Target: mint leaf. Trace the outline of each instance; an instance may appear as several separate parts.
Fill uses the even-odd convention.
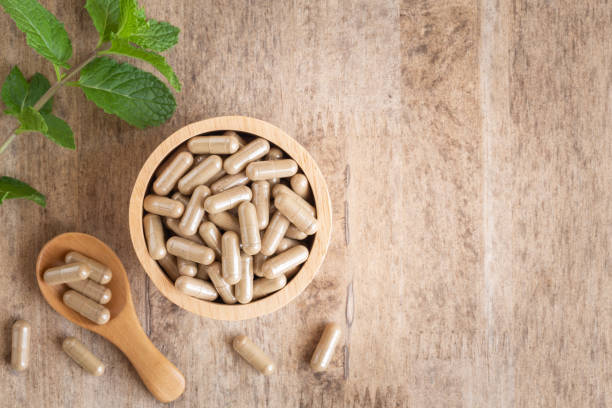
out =
[[[47,132],[48,128],[46,123],[41,113],[37,111],[31,107],[27,106],[22,111],[18,116],[21,126],[14,133],[19,134],[28,131],[35,131],[43,133]]]
[[[118,32],[120,21],[120,11],[119,2],[116,0],[87,0],[85,7],[87,10],[98,32],[100,37],[98,45],[111,40],[111,33]]]
[[[83,69],[77,85],[82,88],[88,99],[92,101],[106,112],[116,115],[130,124],[140,128],[159,125],[171,117],[176,107],[175,99],[169,89],[155,76],[126,63],[120,63],[109,58],[101,58],[94,60]]]
[[[5,199],[12,199],[21,198],[31,200],[44,208],[46,205],[46,197],[27,184],[19,180],[6,176],[0,177],[0,203]]]
[[[178,91],[180,91],[181,87],[180,83],[172,68],[167,63],[164,57],[156,53],[131,46],[127,40],[116,38],[114,38],[111,43],[111,48],[106,51],[100,52],[100,54],[112,54],[129,56],[143,60],[149,63],[158,70],[161,74],[165,76],[171,85]]]
[[[1,95],[2,99],[7,108],[4,113],[16,116],[21,112],[23,104],[27,96],[29,85],[27,81],[18,67],[14,65],[2,86]]]
[[[73,132],[69,125],[65,121],[50,113],[42,115],[48,128],[47,132],[43,132],[46,137],[55,143],[61,146],[72,150],[76,149]]]
[[[150,18],[146,25],[142,26],[136,31],[128,37],[128,40],[144,48],[159,52],[165,51],[177,44],[180,29],[166,22],[159,22]]]
[[[72,54],[72,48],[70,40],[63,24],[58,21],[57,18],[46,9],[36,0],[0,0],[0,4],[4,9],[12,18],[20,30],[26,34],[26,41],[34,50],[57,66],[69,68],[67,62],[70,58]]]
[[[146,25],[146,17],[143,8],[140,8],[136,0],[120,0],[120,24],[116,35],[120,38],[127,38]]]
[[[29,91],[26,98],[24,102],[24,106],[34,106],[36,103],[50,87],[50,82],[41,73],[36,73],[30,80],[29,87]],[[41,114],[50,113],[52,109],[53,97],[40,109]]]

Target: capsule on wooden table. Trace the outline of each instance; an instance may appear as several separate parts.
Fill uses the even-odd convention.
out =
[[[265,375],[271,375],[275,370],[275,365],[271,358],[245,335],[239,335],[233,339],[233,347],[237,353],[262,374]]]
[[[290,239],[299,240],[304,240],[308,235],[296,228],[294,225],[290,224],[285,234],[285,237]]]
[[[238,208],[238,214],[241,233],[241,238],[242,248],[245,253],[249,255],[254,255],[261,251],[261,241],[255,206],[250,202],[243,202]]]
[[[278,246],[285,234],[289,225],[289,220],[284,215],[277,211],[273,215],[268,227],[264,233],[261,244],[261,253],[267,256],[274,254]]]
[[[144,199],[143,206],[146,211],[150,213],[166,217],[175,218],[179,218],[183,213],[185,207],[184,204],[179,201],[166,197],[155,195],[147,195]]]
[[[239,303],[244,304],[251,302],[253,295],[253,261],[252,256],[243,253],[240,257],[240,271],[241,275],[240,280],[235,287],[235,296]]]
[[[270,185],[268,181],[262,180],[264,181],[256,181],[251,184],[252,196],[252,201],[256,209],[257,220],[259,229],[262,230],[267,227],[269,222],[270,192]]]
[[[181,258],[177,258],[177,267],[178,271],[181,276],[187,276],[192,277],[196,276],[198,268],[195,262]]]
[[[266,180],[276,178],[283,178],[290,177],[296,174],[298,169],[297,163],[291,159],[285,159],[283,160],[259,161],[250,163],[246,168],[246,174],[250,180],[255,181]]]
[[[218,155],[212,155],[207,158],[201,163],[192,169],[179,180],[178,185],[178,189],[182,194],[189,195],[191,194],[197,186],[205,184],[221,170],[222,160]]]
[[[74,251],[71,251],[66,254],[64,259],[66,263],[73,263],[78,262],[85,263],[90,269],[90,274],[88,278],[96,282],[101,284],[105,284],[109,282],[112,278],[112,272],[109,267],[101,263],[78,252]]]
[[[224,191],[220,193],[211,196],[206,199],[204,203],[204,207],[207,212],[211,214],[214,214],[229,210],[237,206],[244,201],[250,201],[252,197],[252,193],[250,188],[246,186],[239,186]]]
[[[219,262],[215,262],[205,268],[206,272],[212,283],[215,288],[225,304],[235,304],[237,301],[234,295],[233,291],[232,286],[223,279],[221,269],[221,265]]]
[[[166,273],[171,280],[174,281],[181,276],[178,271],[177,260],[175,256],[168,254],[166,256],[158,260],[158,262],[161,267]]]
[[[71,288],[97,302],[101,304],[107,304],[111,300],[112,294],[111,290],[108,288],[95,282],[90,279],[86,279],[81,281],[67,282],[67,285]]]
[[[26,321],[22,320],[16,320],[12,327],[11,363],[12,369],[16,371],[24,371],[29,367],[30,356],[31,325]]]
[[[47,269],[43,275],[43,280],[48,284],[52,284],[52,285],[76,281],[85,280],[91,274],[91,270],[85,263],[77,262],[75,263],[67,264]]]
[[[261,138],[257,138],[242,148],[232,155],[226,158],[223,164],[223,167],[227,174],[235,174],[245,169],[246,166],[251,162],[259,159],[268,153],[270,148],[269,142],[266,140]]]
[[[190,236],[183,234],[179,227],[180,220],[176,219],[168,218],[164,218],[164,222],[167,227],[175,234],[180,237],[184,238],[199,244],[205,244],[202,240],[199,235],[195,234]]]
[[[263,264],[268,257],[260,252],[254,256],[253,257],[253,271],[255,276],[260,277],[264,277],[264,274],[262,268]]]
[[[147,242],[149,254],[154,260],[158,260],[164,257],[167,252],[164,242],[164,233],[161,219],[158,215],[148,214],[143,217],[143,225],[145,238]]]
[[[211,184],[211,190],[212,194],[217,194],[223,191],[236,187],[245,185],[249,183],[250,179],[246,176],[245,172],[240,172],[233,175],[227,175],[223,177]]]
[[[342,329],[337,323],[328,323],[325,328],[318,344],[312,356],[310,364],[311,368],[316,372],[325,371],[328,367],[334,353],[336,346],[340,342],[342,334]]]
[[[178,290],[187,295],[193,297],[204,300],[213,301],[219,296],[214,286],[209,282],[189,276],[180,276],[175,282],[175,286]]]
[[[221,234],[219,230],[215,224],[208,221],[201,224],[198,230],[200,236],[206,245],[210,248],[215,252],[216,257],[220,259],[221,255]]]
[[[64,293],[63,298],[64,304],[82,316],[97,324],[101,325],[107,323],[110,318],[110,311],[105,307],[83,295],[73,290],[69,290]]]
[[[62,346],[63,350],[80,366],[86,371],[95,376],[101,376],[105,370],[105,365],[77,339],[73,337],[68,337],[63,341]]]
[[[203,219],[205,214],[204,204],[205,200],[210,194],[210,189],[204,185],[200,185],[194,190],[189,202],[185,209],[185,211],[178,225],[179,229],[184,235],[191,236],[196,234],[199,226]]]
[[[279,212],[289,219],[289,221],[301,231],[309,235],[316,233],[318,229],[318,220],[312,215],[292,197],[286,194],[282,194],[277,196],[274,202],[275,206]]]
[[[310,186],[308,180],[304,174],[299,173],[294,175],[290,180],[290,185],[292,190],[297,194],[304,199],[310,198],[311,193]]]
[[[190,151],[195,154],[232,154],[238,151],[240,147],[238,139],[230,133],[227,132],[222,135],[200,136],[193,137],[187,142],[187,146]]]
[[[213,214],[209,214],[208,219],[218,227],[223,230],[228,231],[232,231],[238,233],[240,232],[240,228],[238,220],[235,216],[225,210],[224,212]]]
[[[257,300],[275,292],[283,288],[287,284],[287,279],[285,275],[281,275],[279,277],[272,279],[261,278],[254,281],[253,288],[253,300]]]
[[[193,156],[188,152],[183,151],[174,157],[164,170],[159,175],[153,184],[153,190],[157,195],[164,196],[168,195],[176,185],[179,180],[189,169],[193,162]]]
[[[316,213],[315,207],[313,206],[284,184],[279,184],[274,186],[272,190],[272,194],[273,198],[275,198],[282,194],[286,194],[295,199],[297,203],[307,209],[309,213],[314,217]]]
[[[262,266],[262,270],[266,279],[273,279],[281,275],[295,267],[305,262],[308,258],[309,253],[307,248],[303,245],[298,245],[286,251],[266,260]]]
[[[167,252],[178,257],[202,264],[208,265],[214,261],[214,251],[206,246],[194,243],[195,242],[179,237],[172,237],[166,242]]]
[[[222,274],[223,278],[228,284],[233,285],[240,281],[240,254],[239,237],[234,231],[228,231],[223,234],[221,247],[222,249]]]
[[[288,238],[283,238],[278,245],[276,249],[275,254],[278,254],[283,252],[300,244],[300,242],[296,240]]]
[[[174,192],[171,197],[172,199],[180,202],[185,206],[187,205],[189,201],[189,197],[186,196],[177,191],[178,192]]]

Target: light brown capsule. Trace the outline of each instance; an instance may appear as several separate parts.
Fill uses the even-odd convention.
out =
[[[50,268],[45,271],[43,275],[43,280],[48,284],[54,285],[69,282],[77,281],[87,279],[91,272],[90,268],[86,264],[79,262],[73,263]]]
[[[154,173],[155,177],[157,177],[167,169],[168,167],[181,152],[185,152],[189,153],[189,152],[186,145],[182,144],[177,148],[155,169]]]
[[[75,251],[71,251],[66,254],[64,259],[66,263],[71,263],[78,262],[85,263],[90,269],[90,274],[88,278],[98,283],[102,284],[106,284],[111,281],[112,277],[112,272],[109,267],[94,260],[82,254]]]
[[[251,162],[259,159],[269,152],[270,146],[268,141],[261,138],[257,138],[243,147],[235,153],[227,158],[225,160],[223,167],[227,174],[235,174],[241,171]]]
[[[31,328],[30,324],[23,320],[17,320],[12,327],[11,363],[12,369],[16,371],[23,371],[28,368],[30,359],[30,350]]]
[[[261,253],[267,256],[274,254],[278,246],[285,234],[289,225],[289,220],[277,210],[273,215],[268,227],[264,233],[261,244]]]
[[[178,225],[179,229],[184,235],[191,236],[196,234],[199,226],[203,219],[205,214],[204,203],[207,198],[210,194],[210,189],[206,186],[202,185],[195,188],[188,204],[185,209],[185,211]]]
[[[282,160],[258,161],[250,163],[246,168],[246,174],[250,180],[256,181],[261,180],[266,180],[274,178],[281,178],[290,177],[296,174],[298,169],[297,163],[291,159],[286,159]]]
[[[179,237],[172,237],[166,242],[167,252],[178,257],[202,264],[208,265],[214,261],[214,251],[206,246],[197,244],[192,241]]]
[[[266,354],[245,335],[239,335],[233,339],[233,347],[238,354],[257,370],[264,375],[270,375],[274,373],[275,369],[275,365],[271,358]]]
[[[228,174],[224,171],[226,170],[221,169],[219,172],[208,181],[207,185],[212,186],[212,184],[213,184],[220,179],[226,176]]]
[[[235,137],[241,147],[245,146],[246,144],[245,140],[236,132],[234,131],[227,131],[223,134],[234,136],[232,137]]]
[[[164,219],[165,224],[172,232],[180,237],[184,238],[199,244],[205,244],[202,240],[199,235],[195,234],[190,236],[183,234],[179,227],[180,220],[168,218]]]
[[[221,273],[221,264],[218,262],[214,262],[214,263],[206,267],[206,272],[211,281],[225,304],[235,304],[237,301],[234,295],[233,291],[232,286],[223,279]]]
[[[90,279],[80,281],[68,282],[67,281],[67,285],[71,288],[97,302],[101,304],[107,304],[111,300],[112,294],[111,290],[108,288],[95,282]]]
[[[257,220],[256,207],[250,202],[243,202],[238,208],[239,221],[241,232],[241,238],[242,248],[245,253],[249,255],[254,255],[261,251],[261,239]]]
[[[342,329],[337,323],[328,323],[325,328],[318,344],[312,356],[310,364],[311,368],[316,372],[321,372],[327,369],[332,358],[336,347],[340,341],[342,334]]]
[[[95,376],[101,376],[105,370],[105,365],[77,339],[73,337],[68,337],[63,341],[62,346],[63,350],[80,366],[89,373]]]
[[[296,240],[288,238],[283,238],[278,245],[275,252],[277,254],[281,253],[300,244],[300,242]]]
[[[237,218],[229,212],[225,211],[226,212],[222,212],[215,214],[209,214],[208,219],[218,227],[223,230],[228,231],[233,231],[239,234],[240,230],[239,222]]]
[[[302,245],[298,245],[284,252],[266,260],[262,266],[262,270],[266,279],[273,279],[281,275],[295,267],[305,262],[308,258],[309,253],[307,248]]]
[[[86,318],[97,324],[101,325],[107,323],[110,318],[110,312],[107,308],[88,298],[73,290],[69,290],[64,293],[63,298],[64,304]]]
[[[284,154],[282,150],[276,147],[271,147],[266,157],[266,160],[278,160],[282,159]]]
[[[278,212],[282,213],[293,224],[301,231],[309,235],[316,233],[318,229],[318,223],[315,217],[312,215],[292,197],[285,194],[277,196],[274,202]]]
[[[181,276],[176,280],[175,285],[176,288],[183,293],[196,298],[204,300],[213,301],[219,296],[214,286],[209,282],[199,279],[187,276]]]
[[[201,224],[198,231],[200,236],[209,248],[213,249],[217,258],[220,259],[221,257],[221,234],[217,227],[214,223],[208,221]]]
[[[168,195],[176,185],[179,180],[190,168],[193,162],[193,156],[188,152],[181,152],[175,157],[174,157],[164,170],[159,175],[153,184],[153,190],[157,195],[164,196]]]
[[[294,225],[290,224],[285,234],[285,237],[288,238],[296,240],[304,240],[308,235],[296,228]]]
[[[222,269],[222,274],[223,278],[228,284],[233,285],[240,281],[240,256],[239,237],[234,231],[226,231],[222,237],[222,263],[221,261]]]
[[[268,257],[264,255],[260,252],[253,257],[253,267],[254,275],[258,277],[263,277],[264,275],[262,269],[263,264]]]
[[[253,300],[257,300],[275,292],[281,289],[286,285],[287,281],[286,275],[282,275],[278,277],[273,279],[269,279],[261,278],[254,281],[253,288]]]
[[[206,154],[202,154],[200,155],[196,155],[194,156],[194,160],[193,167],[192,168],[198,165],[208,158],[211,155]]]
[[[286,272],[284,274],[288,282],[293,276],[295,276],[301,269],[302,265],[299,265],[292,268]]]
[[[189,201],[189,197],[186,196],[177,191],[178,192],[174,192],[171,197],[172,199],[181,202],[186,207]]]
[[[311,192],[308,180],[304,174],[299,173],[294,175],[290,180],[290,184],[293,191],[297,194],[304,199],[309,199]]]
[[[198,271],[195,277],[202,280],[210,281],[210,278],[207,271],[210,266],[211,265],[206,265],[198,264]]]
[[[295,199],[295,201],[306,209],[311,215],[315,216],[316,212],[315,207],[314,207],[288,187],[283,184],[279,184],[274,186],[272,190],[272,194],[273,198],[275,198],[282,194],[286,194]]]
[[[162,216],[173,218],[179,218],[183,213],[185,207],[184,204],[179,201],[166,197],[155,195],[149,195],[144,198],[143,206],[146,211],[150,213]]]
[[[179,180],[178,184],[178,188],[181,193],[187,195],[191,195],[197,186],[206,184],[214,176],[221,170],[222,160],[219,156],[214,155],[209,157],[201,163],[192,169]]]
[[[198,268],[195,262],[181,258],[177,258],[177,265],[178,273],[182,276],[187,276],[192,277],[196,276]]]
[[[228,175],[221,178],[217,181],[211,184],[211,188],[212,194],[217,194],[221,192],[235,187],[247,185],[250,181],[244,172],[240,172],[233,175]]]
[[[251,302],[253,295],[253,260],[251,256],[246,254],[242,253],[240,257],[240,271],[241,275],[240,280],[235,287],[235,296],[239,303],[244,304]]]
[[[252,201],[256,209],[258,228],[261,230],[265,229],[268,225],[269,221],[270,191],[270,186],[269,182],[264,180],[265,181],[256,181],[251,184],[252,195],[253,195]]]
[[[143,222],[144,234],[147,242],[149,254],[154,260],[158,260],[164,257],[167,252],[164,242],[164,233],[161,219],[158,215],[150,214],[144,215]]]
[[[249,187],[245,186],[238,186],[240,187],[235,187],[217,194],[211,196],[206,199],[204,203],[204,207],[207,212],[211,214],[214,214],[229,210],[237,206],[244,201],[250,201],[252,197],[252,193]]]
[[[161,267],[166,273],[171,280],[174,281],[180,276],[181,276],[178,271],[177,263],[176,258],[172,255],[168,254],[163,258],[157,261]]]
[[[188,149],[195,154],[234,154],[240,147],[239,141],[232,135],[227,132],[223,135],[202,136],[192,137],[187,143]]]

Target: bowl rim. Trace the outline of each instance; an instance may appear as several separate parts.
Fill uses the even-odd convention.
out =
[[[331,240],[332,213],[330,196],[324,176],[315,161],[303,146],[281,129],[267,122],[258,119],[242,116],[222,116],[203,120],[188,124],[177,130],[159,144],[149,156],[143,165],[135,181],[129,204],[129,227],[132,244],[140,263],[147,274],[161,293],[174,304],[193,313],[219,320],[242,320],[258,317],[275,311],[285,306],[298,296],[310,283],[315,276],[323,262]],[[172,151],[191,137],[206,133],[227,131],[228,130],[252,134],[261,137],[278,146],[296,162],[309,181],[317,210],[319,229],[315,235],[309,257],[300,270],[283,289],[271,295],[245,305],[239,304],[230,305],[211,302],[194,298],[184,294],[177,290],[172,282],[148,253],[143,230],[143,201],[149,184],[157,167]]]

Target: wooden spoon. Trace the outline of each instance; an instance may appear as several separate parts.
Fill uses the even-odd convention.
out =
[[[153,344],[144,332],[135,313],[126,272],[121,262],[113,250],[96,238],[87,234],[71,232],[62,234],[54,238],[43,247],[38,257],[36,268],[36,275],[39,287],[45,299],[58,313],[74,323],[104,337],[121,350],[133,365],[145,385],[155,398],[162,402],[169,402],[175,400],[185,391],[185,380],[182,374]],[[68,288],[64,285],[50,285],[44,282],[43,273],[47,269],[64,263],[64,257],[68,251],[76,251],[108,266],[112,271],[112,279],[107,285],[112,291],[111,301],[105,305],[110,311],[111,317],[107,324],[98,325],[90,321],[66,306],[62,300],[62,295]]]

